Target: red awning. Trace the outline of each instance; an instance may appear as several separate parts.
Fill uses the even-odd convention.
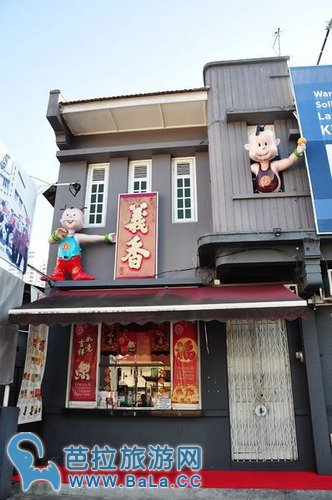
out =
[[[307,303],[281,284],[264,284],[262,285],[229,285],[213,287],[208,286],[111,289],[83,289],[59,290],[46,297],[34,302],[9,311],[9,322],[19,324],[41,324],[98,323],[102,322],[127,324],[133,322],[141,324],[152,322],[188,320],[200,320],[205,321],[234,319],[239,318],[262,318],[277,319],[281,318],[292,320],[304,316]]]

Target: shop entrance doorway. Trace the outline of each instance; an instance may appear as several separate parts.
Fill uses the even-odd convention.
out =
[[[298,456],[292,388],[286,325],[284,320],[271,321],[267,320],[232,320],[227,323],[227,356],[231,441],[231,452],[232,460],[270,461],[268,460],[297,460]]]

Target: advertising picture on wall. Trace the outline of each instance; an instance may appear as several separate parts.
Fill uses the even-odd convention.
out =
[[[33,216],[37,193],[35,185],[28,175],[16,161],[12,155],[0,141],[0,257],[12,264],[24,273],[26,272],[28,251],[31,231],[31,223]]]

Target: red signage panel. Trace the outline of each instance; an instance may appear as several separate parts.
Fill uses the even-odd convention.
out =
[[[71,369],[70,376],[70,381],[69,402],[96,402],[96,396],[97,361],[98,351],[98,325],[81,324],[83,325],[74,325],[72,340]]]
[[[182,321],[173,324],[173,382],[172,403],[179,406],[188,405],[194,405],[198,407],[199,403],[199,350],[198,345],[197,322],[192,322]]]
[[[157,273],[157,226],[158,204],[158,197],[157,193],[138,193],[136,194],[120,194],[119,197],[116,252],[115,267],[115,279],[134,279],[155,278]]]

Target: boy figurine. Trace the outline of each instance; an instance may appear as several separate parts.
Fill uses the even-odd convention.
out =
[[[249,143],[244,146],[249,152],[249,158],[255,162],[251,166],[251,170],[256,178],[256,186],[257,191],[264,193],[276,192],[280,190],[281,182],[279,172],[287,169],[295,163],[302,156],[306,146],[306,139],[300,138],[298,141],[297,147],[294,151],[288,158],[272,161],[278,154],[277,146],[279,145],[280,139],[276,138],[271,130],[265,130],[263,126],[257,126],[256,133],[251,134],[249,138]]]
[[[84,220],[83,210],[72,207],[64,210],[61,220],[60,220],[62,227],[52,231],[51,235],[49,239],[49,244],[58,244],[58,256],[55,268],[52,274],[49,278],[54,281],[61,281],[66,279],[66,273],[70,274],[73,280],[94,280],[96,276],[86,273],[83,269],[81,263],[81,244],[102,242],[109,243],[115,243],[116,239],[115,233],[107,233],[104,235],[93,235],[83,234],[79,232],[82,229]]]

